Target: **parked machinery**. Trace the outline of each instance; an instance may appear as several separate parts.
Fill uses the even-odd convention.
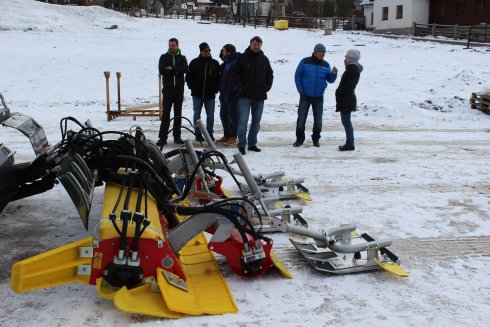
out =
[[[222,254],[236,274],[251,277],[261,275],[276,266],[286,277],[293,277],[272,251],[273,240],[264,234],[268,231],[281,232],[309,237],[310,243],[292,242],[309,263],[319,270],[335,273],[345,273],[383,268],[402,276],[407,274],[397,265],[398,258],[386,249],[392,241],[376,241],[366,234],[358,235],[353,224],[316,232],[307,229],[306,220],[301,217],[302,206],[284,204],[284,200],[311,200],[301,180],[287,180],[282,172],[265,175],[252,175],[241,154],[235,154],[231,163],[216,149],[209,136],[204,132],[208,147],[198,152],[188,140],[183,147],[164,154],[136,127],[129,133],[115,131],[101,132],[87,123],[83,124],[70,117],[61,120],[61,141],[54,145],[49,145],[42,129],[32,118],[19,113],[11,113],[2,96],[3,106],[0,110],[0,124],[15,128],[29,137],[37,156],[32,162],[14,163],[12,151],[0,145],[0,171],[1,211],[9,202],[47,191],[60,181],[76,206],[86,230],[95,186],[105,187],[101,219],[93,229],[92,236],[16,263],[12,268],[11,287],[17,293],[74,282],[94,285],[101,297],[113,300],[116,307],[125,312],[173,318],[186,314],[193,315],[237,312],[237,307],[211,251]],[[238,194],[232,195],[221,187],[224,179],[216,174],[217,169],[224,171],[237,183]],[[67,129],[69,123],[78,125],[77,131]],[[241,176],[246,183],[239,183],[237,176]],[[208,242],[203,232],[211,234]]]

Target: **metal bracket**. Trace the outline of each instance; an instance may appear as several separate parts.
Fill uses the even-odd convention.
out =
[[[80,265],[78,266],[77,267],[77,275],[82,276],[90,276],[91,274],[91,265]]]
[[[172,273],[162,269],[163,275],[169,284],[178,288],[184,291],[188,292],[190,290],[189,289],[184,281],[177,276]]]
[[[89,258],[93,257],[93,247],[79,247],[79,257],[82,258]]]

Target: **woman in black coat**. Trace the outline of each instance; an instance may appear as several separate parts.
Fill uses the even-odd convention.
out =
[[[340,83],[336,91],[336,112],[340,112],[341,116],[341,120],[345,130],[346,136],[346,140],[345,144],[339,147],[339,151],[350,151],[355,150],[354,141],[354,132],[351,120],[351,112],[356,111],[357,105],[357,101],[355,93],[355,89],[360,78],[360,74],[364,67],[358,63],[360,56],[360,51],[353,49],[346,53],[344,62],[346,67],[346,69],[342,76]]]

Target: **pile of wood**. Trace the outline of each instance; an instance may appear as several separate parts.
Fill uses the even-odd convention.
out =
[[[490,93],[485,93],[482,92],[478,93],[472,93],[470,100],[471,108],[474,109],[478,109],[483,112],[490,114]]]

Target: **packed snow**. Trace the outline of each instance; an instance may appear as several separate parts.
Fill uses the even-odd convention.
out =
[[[127,130],[135,124],[142,126],[148,138],[156,140],[160,122],[153,118],[119,118],[107,123],[104,71],[111,71],[111,106],[116,107],[116,72],[121,72],[122,107],[159,101],[157,59],[167,48],[168,38],[176,37],[189,61],[199,54],[198,43],[209,42],[215,58],[224,44],[231,43],[243,52],[252,36],[259,35],[264,41],[263,50],[271,61],[275,79],[265,104],[258,146],[264,150],[260,153],[246,153],[246,161],[255,173],[285,172],[288,177],[303,177],[314,201],[304,204],[303,215],[313,231],[351,222],[376,238],[390,238],[395,240],[391,250],[400,257],[401,265],[411,274],[406,278],[400,278],[383,271],[336,276],[321,274],[310,267],[289,242],[288,235],[272,234],[278,255],[295,278],[288,280],[275,271],[256,279],[243,279],[233,274],[221,257],[218,261],[239,308],[239,313],[214,316],[185,316],[177,321],[125,314],[114,308],[112,302],[99,298],[93,286],[73,284],[17,295],[10,288],[10,269],[15,262],[87,236],[75,209],[61,185],[43,194],[10,203],[1,214],[0,247],[0,326],[112,326],[116,325],[175,326],[487,326],[490,316],[490,116],[469,107],[469,95],[489,87],[490,65],[490,48],[420,42],[409,39],[389,39],[358,32],[336,32],[331,36],[324,36],[321,30],[279,30],[218,24],[201,24],[195,20],[131,18],[123,14],[97,7],[58,6],[30,0],[0,1],[0,89],[12,110],[32,116],[45,130],[49,141],[53,144],[60,140],[59,122],[62,117],[72,116],[102,130]],[[343,144],[345,135],[335,105],[334,92],[340,80],[328,87],[325,96],[321,148],[313,147],[310,138],[312,115],[308,117],[306,146],[293,148],[299,96],[294,85],[294,71],[300,59],[310,55],[315,44],[321,42],[327,46],[326,60],[343,72],[343,56],[349,48],[361,50],[363,70],[357,90],[359,109],[353,116],[357,150],[349,153],[339,152],[337,146]],[[34,156],[27,139],[14,129],[0,128],[0,141],[16,152],[16,163],[31,160]],[[91,233],[102,207],[102,190],[97,188],[90,220]],[[190,91],[185,89],[184,116],[192,118]],[[217,105],[215,118],[217,138],[222,132]],[[228,158],[236,152],[235,148],[219,147]]]

